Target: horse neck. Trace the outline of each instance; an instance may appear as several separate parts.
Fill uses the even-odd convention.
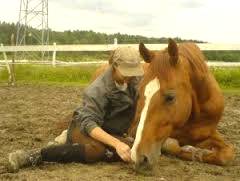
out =
[[[210,75],[204,56],[200,50],[195,44],[191,43],[181,43],[179,47],[180,55],[183,61],[182,63],[185,64],[187,70],[190,78],[190,82],[192,87],[192,92],[193,90],[196,94],[197,98],[201,101],[201,100],[205,100],[209,95],[209,75]]]
[[[198,102],[202,102],[209,98],[210,93],[209,88],[209,74],[210,74],[208,70],[204,71],[194,70],[191,69],[189,73],[190,75],[190,82],[192,87],[192,91],[194,91],[198,100]]]

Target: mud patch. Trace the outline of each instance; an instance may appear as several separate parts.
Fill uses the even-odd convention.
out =
[[[152,180],[200,180],[216,181],[219,180],[240,180],[240,97],[239,95],[225,95],[225,101],[226,105],[224,115],[219,126],[220,132],[225,135],[226,140],[230,141],[236,146],[236,159],[231,166],[224,167],[194,162],[184,161],[174,157],[162,155],[159,159],[159,163],[154,173],[150,175],[141,175],[137,174],[133,171],[132,166],[122,163],[101,163],[87,165],[74,163],[68,164],[47,163],[39,167],[31,168],[26,168],[17,173],[8,173],[4,166],[7,162],[7,154],[17,149],[22,149],[39,148],[45,145],[57,135],[54,129],[56,122],[72,112],[78,106],[81,101],[81,96],[82,88],[78,87],[70,87],[21,85],[23,86],[12,87],[0,86],[0,169],[0,180],[99,180]]]

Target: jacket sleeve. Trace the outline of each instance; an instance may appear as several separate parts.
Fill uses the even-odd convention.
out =
[[[74,118],[76,122],[77,120],[79,127],[80,125],[80,131],[85,134],[89,134],[94,128],[103,126],[104,118],[106,111],[105,111],[107,104],[107,99],[104,91],[100,88],[93,88],[95,89],[85,91],[82,98],[82,106],[79,108],[74,112]]]

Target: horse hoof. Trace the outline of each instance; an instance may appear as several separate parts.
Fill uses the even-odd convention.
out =
[[[181,147],[181,151],[191,153],[197,151],[197,148],[193,146],[189,145],[184,145],[186,146]]]

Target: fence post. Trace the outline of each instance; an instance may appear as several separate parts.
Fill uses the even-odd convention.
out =
[[[16,53],[12,52],[12,63],[10,67],[11,69],[11,84],[14,85],[15,85],[16,80],[15,77],[15,54]],[[15,37],[14,33],[12,33],[11,38],[11,46],[15,46]]]
[[[116,49],[118,44],[118,39],[116,38],[114,38],[114,49]]]
[[[55,67],[56,67],[56,43],[54,42],[53,44],[54,48],[52,58],[52,66]]]
[[[3,51],[3,55],[7,69],[9,75],[8,84],[15,85],[13,84],[12,83],[12,72],[8,62],[6,52]],[[3,48],[3,44],[1,44],[2,49]]]

